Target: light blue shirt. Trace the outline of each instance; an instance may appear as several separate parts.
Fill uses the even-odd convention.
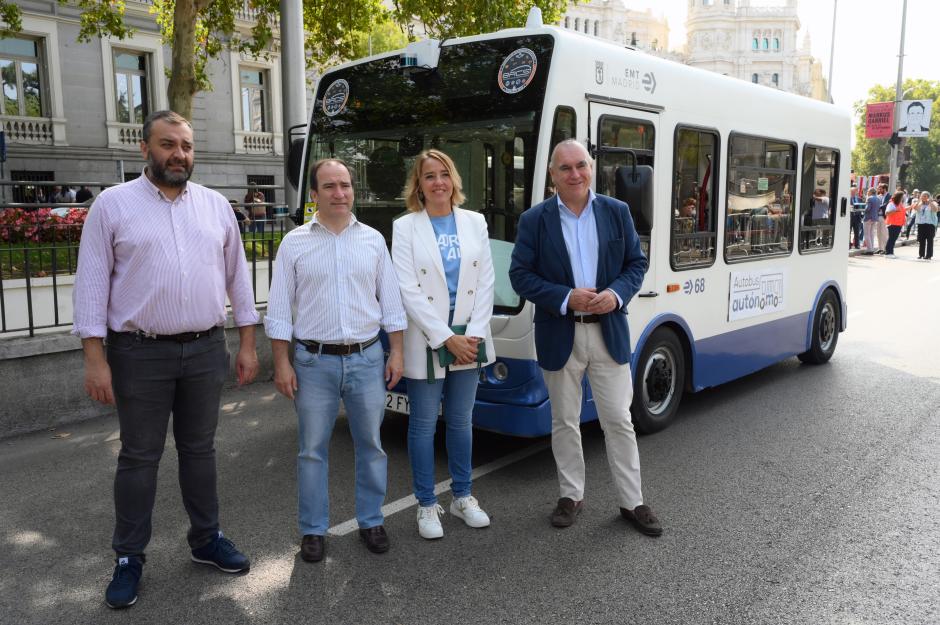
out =
[[[435,234],[443,263],[450,300],[450,308],[452,312],[455,308],[460,266],[461,254],[454,215],[452,211],[449,215],[438,217],[429,217]]]
[[[559,212],[562,232],[572,268],[575,288],[596,288],[596,283],[598,260],[598,239],[595,215],[593,206],[596,196],[593,190],[589,190],[589,199],[584,209],[578,217],[558,198]],[[562,303],[560,310],[562,315],[566,315],[569,294]],[[622,305],[619,295],[614,293],[618,301]]]

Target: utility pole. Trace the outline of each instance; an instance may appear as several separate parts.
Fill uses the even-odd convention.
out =
[[[837,14],[837,8],[838,0],[833,0],[834,3],[832,25],[832,31],[830,55],[830,66],[827,86],[828,90],[829,102],[833,104],[832,89],[834,58],[836,34]]]
[[[306,86],[303,21],[303,14],[301,0],[280,0],[281,73],[282,79],[282,116],[285,202],[291,211],[299,207],[298,191],[291,186],[287,174],[287,157],[290,147],[290,138],[288,128],[307,123],[306,100]]]
[[[894,143],[891,150],[890,165],[889,192],[893,192],[894,185],[899,184],[898,175],[898,156],[900,149],[901,141],[897,138],[897,133],[903,96],[902,88],[903,74],[904,45],[906,24],[907,0],[904,0],[903,4],[898,71],[896,86],[895,106],[892,139]]]

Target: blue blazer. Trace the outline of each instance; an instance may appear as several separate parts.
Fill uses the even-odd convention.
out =
[[[535,342],[539,366],[547,370],[559,370],[565,365],[573,347],[575,321],[570,307],[566,316],[560,314],[561,305],[574,285],[573,271],[562,232],[557,195],[523,212],[520,218],[509,274],[512,286],[519,295],[535,305]],[[598,234],[598,265],[596,283],[598,292],[610,288],[620,297],[624,307],[602,316],[601,327],[606,346],[613,359],[620,364],[627,364],[631,358],[630,339],[626,316],[628,303],[639,290],[648,267],[648,261],[644,254],[627,204],[611,197],[596,195],[593,206]]]

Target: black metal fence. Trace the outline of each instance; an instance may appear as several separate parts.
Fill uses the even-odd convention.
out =
[[[91,202],[50,202],[42,201],[0,203],[0,336],[33,336],[39,330],[68,327],[72,324],[71,293],[78,262],[79,244],[87,210]],[[262,201],[242,202],[231,201],[233,210],[237,216],[243,244],[251,273],[256,305],[265,304],[273,270],[273,261],[282,237],[294,226],[284,206]],[[68,183],[12,181],[0,183],[9,186],[28,184],[67,187]],[[101,188],[108,186],[99,182],[87,186]],[[233,189],[249,188],[229,186],[224,188]],[[281,189],[272,185],[258,187]]]

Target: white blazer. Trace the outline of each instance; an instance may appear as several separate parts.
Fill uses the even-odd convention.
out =
[[[392,257],[398,277],[402,299],[408,318],[408,327],[404,335],[404,376],[414,379],[427,379],[427,348],[437,349],[453,334],[448,324],[450,297],[443,263],[432,224],[425,210],[399,217],[393,224]],[[461,257],[453,321],[453,325],[467,325],[466,335],[484,338],[488,365],[495,360],[490,324],[494,302],[495,277],[486,221],[482,214],[454,207],[454,212]],[[435,378],[440,379],[447,373],[434,355]],[[455,370],[475,368],[477,363],[450,367]]]

